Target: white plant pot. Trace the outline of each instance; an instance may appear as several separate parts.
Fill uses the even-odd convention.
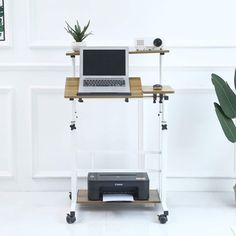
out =
[[[71,47],[72,45],[72,50],[75,51],[80,51],[80,49],[82,46],[86,46],[85,42],[72,42],[72,43]]]

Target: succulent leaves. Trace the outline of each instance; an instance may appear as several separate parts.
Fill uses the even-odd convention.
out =
[[[69,25],[67,21],[66,24],[65,30],[73,37],[76,42],[81,42],[87,37],[92,34],[92,32],[86,33],[87,30],[90,24],[90,19],[87,24],[87,25],[83,27],[83,29],[82,31],[78,21],[77,19],[75,26],[74,24],[74,28]]]

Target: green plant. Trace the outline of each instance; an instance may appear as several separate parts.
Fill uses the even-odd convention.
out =
[[[1,34],[4,30],[3,23],[2,24],[2,19],[0,17],[0,36]]]
[[[78,20],[77,20],[75,25],[74,28],[69,25],[67,21],[66,24],[65,30],[73,37],[76,42],[81,42],[87,37],[92,34],[92,32],[86,33],[87,30],[90,24],[90,19],[87,24],[87,25],[83,27],[83,30],[81,30],[81,28],[79,24]]]
[[[218,98],[219,104],[218,103],[214,103],[216,113],[220,123],[225,135],[230,142],[236,142],[236,127],[234,123],[233,119],[236,118],[236,96],[234,92],[230,87],[226,81],[225,81],[219,76],[215,74],[211,75],[212,82],[215,88],[216,94]],[[236,72],[235,70],[234,81],[234,86],[236,90]]]
[[[0,6],[0,37],[3,31],[4,31],[3,18],[4,14],[4,10],[3,6]]]
[[[0,17],[3,17],[4,15],[4,10],[3,6],[0,6]]]

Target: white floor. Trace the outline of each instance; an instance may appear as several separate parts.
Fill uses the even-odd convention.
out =
[[[84,236],[88,235],[99,236],[116,236],[120,235],[149,236],[153,235],[164,236],[173,236],[178,235],[185,236],[219,236],[236,236],[236,202],[235,204],[233,193],[229,192],[220,193],[192,192],[172,192],[168,193],[168,205],[170,213],[169,220],[166,225],[161,225],[157,219],[155,208],[151,206],[125,206],[119,205],[94,207],[96,206],[83,206],[78,209],[77,220],[73,225],[68,225],[65,221],[66,214],[69,210],[69,204],[68,193],[39,193],[0,193],[0,235],[3,236],[38,236],[56,235],[59,236],[73,236],[77,235]]]

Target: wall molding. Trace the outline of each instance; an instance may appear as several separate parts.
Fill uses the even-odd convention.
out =
[[[187,180],[196,179],[216,179],[214,180],[220,179],[224,180],[225,179],[229,179],[236,180],[236,175],[225,175],[221,174],[211,175],[207,174],[201,175],[193,175],[186,173],[184,173],[180,175],[176,174],[170,174],[167,174],[167,178],[170,179],[189,179]],[[70,178],[72,172],[68,171],[35,171],[32,176],[33,179],[65,179]],[[97,169],[78,169],[78,178],[86,178],[89,171],[93,171]],[[136,171],[140,171],[140,169],[109,169],[109,171]],[[158,175],[158,170],[151,169],[149,170],[144,170],[153,173],[157,173]],[[107,171],[107,169],[99,169],[99,171]]]
[[[37,111],[35,110],[37,107],[35,103],[35,100],[38,95],[45,95],[51,96],[61,94],[65,91],[63,87],[42,86],[38,86],[36,87],[30,87],[30,142],[30,152],[32,157],[31,162],[31,175],[33,179],[36,178],[67,178],[70,176],[67,174],[71,172],[65,171],[50,171],[38,170],[36,165],[37,161],[35,161],[41,157],[38,156],[37,149],[37,131],[36,133],[37,127]],[[104,153],[109,154],[127,154],[134,155],[134,152],[135,153],[139,154],[138,150],[127,150],[129,151],[117,150],[114,151],[110,150],[108,151],[104,150],[100,150],[95,152],[90,150],[89,151],[85,150],[79,150],[79,153],[82,153],[89,154],[91,158],[93,158],[95,154],[100,154]],[[88,170],[86,170],[79,170],[83,172]],[[82,175],[81,177],[86,177]]]
[[[228,175],[217,173],[219,174],[210,175],[212,174],[191,175],[193,174],[185,173],[184,172],[180,175],[181,174],[167,174],[167,178],[172,179],[223,179],[221,180],[226,179],[235,179],[236,181],[236,174],[230,174],[232,175],[226,174]]]
[[[186,41],[187,42],[175,43],[167,43],[165,44],[165,48],[172,49],[236,49],[236,45],[235,42],[221,42],[215,43],[207,42],[203,43]],[[71,43],[67,41],[51,40],[32,40],[32,36],[29,36],[30,40],[29,41],[29,48],[37,50],[38,49],[58,49],[71,50],[70,44]],[[114,40],[110,41],[105,40],[103,41],[96,41],[90,40],[90,42],[87,46],[103,46],[110,45],[123,46],[127,46],[128,44],[129,48],[130,48],[134,49],[134,45],[130,45],[130,40],[122,40],[118,41]],[[31,33],[28,34],[31,35]]]
[[[10,106],[8,117],[9,115],[9,125],[8,129],[10,134],[9,136],[10,150],[9,149],[10,156],[8,162],[9,160],[9,170],[4,171],[0,171],[0,178],[14,178],[15,176],[15,167],[16,163],[15,154],[16,150],[15,142],[15,138],[14,138],[16,135],[14,133],[15,128],[14,121],[15,118],[13,116],[13,105],[14,107],[13,100],[13,88],[9,87],[0,87],[0,95],[3,94],[7,95],[9,100],[9,108]]]
[[[181,171],[181,174],[177,173],[170,173],[167,175],[169,179],[223,179],[221,180],[228,179],[235,179],[236,181],[236,172],[235,168],[236,162],[236,144],[232,144],[234,145],[234,166],[232,166],[232,168],[231,173],[226,173],[228,174],[222,173],[210,174],[206,174],[202,173],[198,175],[199,174],[192,174]],[[215,90],[212,86],[212,88],[183,88],[175,89],[175,93],[176,95],[181,94],[179,95],[189,94],[187,95],[202,94],[215,95]]]
[[[31,174],[32,178],[33,178],[38,175],[40,176],[40,174],[37,174],[36,159],[39,158],[38,155],[35,141],[36,143],[37,138],[35,130],[36,130],[35,115],[36,114],[35,110],[36,106],[35,101],[37,95],[48,94],[50,95],[55,94],[59,94],[63,93],[64,89],[65,88],[57,87],[50,87],[47,86],[43,87],[30,87],[30,131],[31,129],[30,136],[30,147],[32,155],[31,162]],[[61,175],[60,172],[55,172],[59,174],[59,176]]]
[[[13,171],[0,171],[0,179],[12,179],[14,176]]]
[[[10,63],[8,64],[0,64],[0,67],[1,71],[39,71],[60,71],[71,70],[71,64],[63,64],[45,63],[24,63]]]
[[[172,49],[236,49],[236,45],[235,42],[225,43],[221,43],[213,44],[209,42],[208,42],[204,44],[188,42],[184,42],[186,43],[178,43],[180,44],[173,43],[169,44],[171,43],[165,45],[165,48]],[[71,50],[70,47],[70,43],[66,41],[64,42],[56,40],[33,40],[31,39],[29,44],[29,48],[37,50],[38,49],[58,49]],[[127,40],[127,42],[121,41],[106,41],[104,40],[103,42],[91,41],[90,40],[90,44],[87,46],[101,46],[112,45],[121,46],[130,45],[130,40]],[[131,48],[134,46],[128,46]]]
[[[205,43],[201,43],[195,42],[196,43],[188,42],[183,42],[185,43],[180,43],[178,44],[174,43],[170,43],[165,45],[165,48],[172,49],[236,49],[236,45],[235,42],[221,42],[214,44],[210,42]],[[29,45],[30,48],[35,50],[40,49],[58,49],[71,50],[70,46],[70,42],[65,41],[65,42],[60,41],[56,40],[32,40],[31,38]],[[101,42],[95,41],[90,41],[90,44],[87,46],[104,46],[108,45],[125,46],[129,45],[130,49],[131,48],[135,47],[132,45],[131,47],[130,42],[130,40],[124,41],[118,41],[112,40],[114,41],[107,41],[105,40]]]
[[[7,63],[9,64],[4,63],[0,63],[0,67],[1,71],[10,71],[8,70],[15,71],[60,71],[71,70],[71,63]],[[217,70],[218,71],[228,71],[235,70],[236,65],[166,65],[168,66],[163,66],[163,71],[183,71],[181,72],[190,71],[209,71],[209,70],[213,71]],[[150,66],[146,65],[147,66],[139,65],[130,65],[130,70],[142,70],[142,72],[144,72],[156,70],[160,67],[157,66],[151,65]]]
[[[210,41],[202,43],[189,41],[187,41],[185,42],[179,43],[177,44],[173,42],[171,43],[165,44],[166,48],[171,49],[235,49],[236,47],[236,45],[234,41],[221,42],[213,43]]]

